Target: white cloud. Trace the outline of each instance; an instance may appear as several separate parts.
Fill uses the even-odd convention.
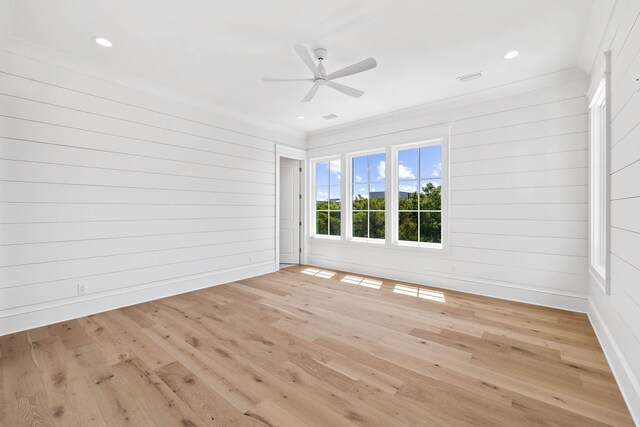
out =
[[[355,177],[355,183],[361,183],[363,179],[361,176],[357,175]]]
[[[332,171],[336,171],[339,172],[340,170],[340,162],[335,160],[330,162],[330,167]]]
[[[378,176],[377,180],[381,180],[385,179],[385,170],[386,162],[384,161],[380,161],[377,167]]]
[[[406,192],[416,192],[417,190],[417,188],[415,184],[400,184],[399,187],[399,191]]]
[[[433,178],[434,177],[437,177],[441,175],[442,165],[442,164],[440,161],[438,164],[434,164],[434,169],[432,173]]]
[[[415,179],[415,175],[410,167],[408,167],[402,164],[399,164],[398,175],[399,179]]]
[[[357,195],[359,195],[365,198],[368,198],[369,194],[368,193],[368,188],[365,186],[361,186],[357,188],[356,187],[354,197]]]
[[[342,179],[341,178],[341,175],[340,162],[335,160],[330,162],[330,172],[336,175],[338,180]]]

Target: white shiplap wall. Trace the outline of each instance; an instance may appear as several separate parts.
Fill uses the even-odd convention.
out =
[[[611,272],[610,295],[606,295],[592,279],[590,293],[590,316],[623,393],[636,422],[640,424],[640,113],[640,84],[636,81],[640,76],[640,0],[618,0],[611,15],[603,38],[600,43],[599,52],[611,50],[612,63],[611,70],[611,191]],[[605,57],[598,55],[593,66],[590,93],[594,91],[603,75]]]
[[[450,134],[450,252],[439,255],[391,246],[307,238],[306,261],[311,264],[506,298],[584,311],[587,299],[588,187],[588,129],[586,92],[588,81],[580,71],[570,70],[540,79],[541,88],[533,90],[524,83],[505,90],[517,93],[517,87],[528,87],[524,92],[454,107],[444,103],[334,131],[314,134],[310,136],[308,158],[318,157],[416,141],[437,135],[443,129]]]
[[[275,146],[280,143],[304,147],[304,137],[278,132],[143,92],[0,50],[0,334],[204,287],[274,270],[275,264]],[[78,282],[88,284],[87,294],[78,295]]]

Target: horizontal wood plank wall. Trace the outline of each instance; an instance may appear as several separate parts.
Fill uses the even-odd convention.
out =
[[[0,52],[0,334],[147,300],[273,270],[275,259],[275,145],[280,143],[298,145],[305,143],[273,132],[172,101],[6,52]],[[89,285],[87,294],[77,294],[80,281]]]
[[[617,0],[598,52],[610,50],[612,59],[611,92],[612,143],[611,157],[611,293],[607,296],[593,280],[591,284],[591,317],[628,404],[636,422],[640,424],[640,306],[640,98],[639,85],[636,79],[640,78],[640,1]],[[604,56],[598,55],[592,71],[591,92],[603,77]]]
[[[588,121],[586,93],[588,82],[583,73],[575,71],[561,73],[549,80],[548,86],[512,95],[453,108],[431,108],[420,114],[414,113],[339,131],[312,134],[309,140],[309,158],[409,142],[419,141],[435,127],[448,129],[450,136],[450,250],[448,254],[438,255],[386,246],[309,238],[306,250],[308,263],[478,293],[570,309],[585,311],[588,289],[587,268],[588,226]]]

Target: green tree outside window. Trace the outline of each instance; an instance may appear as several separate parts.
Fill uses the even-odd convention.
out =
[[[403,241],[426,243],[442,243],[442,152],[442,146],[438,144],[417,148],[398,151],[398,240]]]
[[[384,152],[370,155],[352,157],[352,237],[362,238],[385,239],[385,175],[386,161]]]
[[[328,161],[316,162],[316,233],[318,235],[323,235],[340,236],[341,232],[341,190],[340,183],[341,179],[340,170],[340,160],[332,160]]]

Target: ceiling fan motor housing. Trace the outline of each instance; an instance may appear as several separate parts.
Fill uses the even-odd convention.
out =
[[[323,48],[318,48],[314,50],[314,55],[316,60],[320,60],[321,61],[327,58],[328,54],[327,50]]]
[[[323,62],[328,56],[327,50],[323,48],[318,48],[313,51],[314,57],[318,61],[317,65],[306,47],[301,45],[295,45],[294,49],[307,68],[312,72],[313,78],[296,78],[290,79],[284,78],[263,78],[263,81],[276,82],[301,81],[313,82],[313,85],[301,102],[309,102],[315,95],[319,87],[325,85],[354,98],[358,98],[364,94],[363,91],[332,81],[335,79],[360,73],[375,68],[377,64],[374,58],[369,58],[328,74],[324,66]]]

